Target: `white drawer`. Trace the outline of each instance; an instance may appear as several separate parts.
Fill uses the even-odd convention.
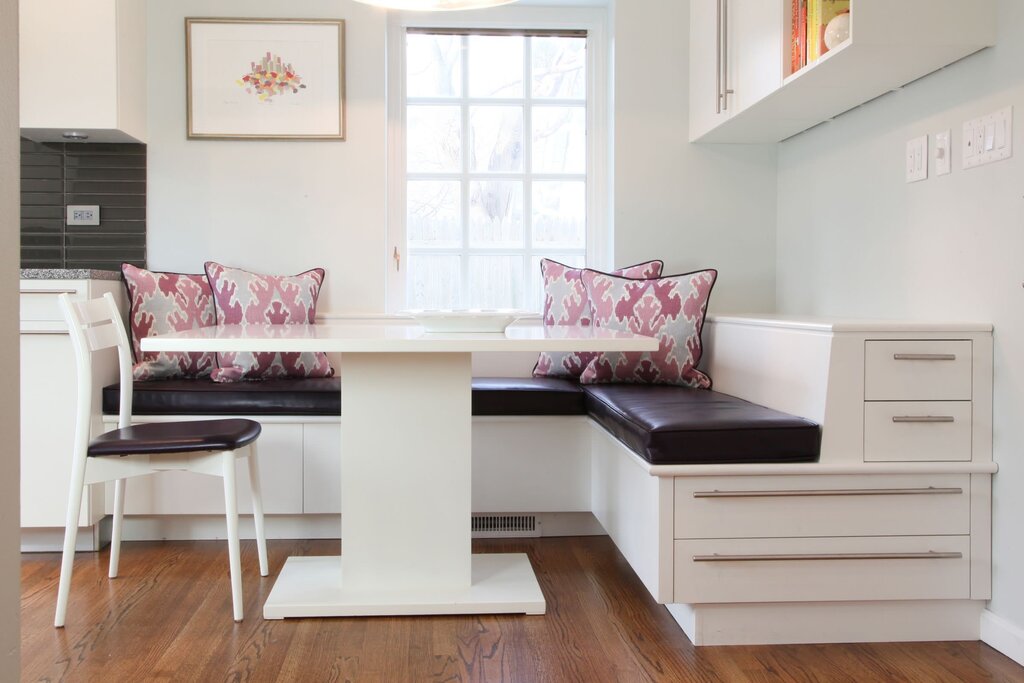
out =
[[[913,536],[906,537],[692,540],[676,540],[674,548],[674,601],[681,603],[794,602],[817,601],[966,599],[970,597],[969,536]]]
[[[682,477],[675,478],[674,537],[678,539],[901,535],[954,535],[970,533],[970,476],[958,475],[861,475]]]
[[[866,341],[865,346],[865,400],[970,400],[972,396],[972,342],[968,340],[901,340],[897,341]]]
[[[972,457],[972,403],[968,401],[935,401],[905,402],[866,402],[864,417],[864,461],[970,461]]]
[[[20,321],[36,321],[63,322],[64,319],[59,306],[58,297],[61,293],[68,293],[72,300],[86,300],[88,290],[87,283],[80,281],[57,282],[51,281],[40,282],[22,281],[20,287]]]

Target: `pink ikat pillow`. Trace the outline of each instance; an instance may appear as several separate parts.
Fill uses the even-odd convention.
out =
[[[315,322],[317,301],[325,276],[325,270],[318,268],[292,276],[263,275],[207,261],[205,269],[213,294],[217,326],[229,325],[252,326],[274,324],[311,324]],[[318,352],[285,353],[277,352],[234,352],[216,354],[216,365],[211,375],[216,382],[278,378],[319,378],[330,377],[335,373],[326,355]]]

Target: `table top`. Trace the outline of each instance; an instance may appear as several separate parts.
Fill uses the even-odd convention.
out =
[[[141,345],[142,351],[223,352],[301,352],[390,353],[539,352],[600,351],[653,351],[658,349],[658,341],[654,338],[605,329],[562,326],[513,325],[503,333],[427,333],[416,323],[402,322],[384,325],[341,323],[306,325],[237,325],[215,326],[142,338]]]

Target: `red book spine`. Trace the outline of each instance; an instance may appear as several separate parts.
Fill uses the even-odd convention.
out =
[[[792,0],[791,7],[791,74],[797,71],[801,68],[800,57],[799,20],[799,12],[800,0]]]
[[[800,0],[800,5],[798,14],[799,24],[800,60],[800,64],[801,68],[806,65],[808,61],[807,24],[807,0]]]

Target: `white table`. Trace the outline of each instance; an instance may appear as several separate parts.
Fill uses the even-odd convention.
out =
[[[321,325],[222,326],[144,338],[142,351],[236,352],[241,351],[318,351],[343,353],[342,504],[343,557],[292,557],[287,560],[264,606],[264,618],[344,616],[510,613],[544,614],[545,600],[526,554],[471,554],[471,354],[483,352],[598,351],[656,351],[656,339],[592,328],[513,326],[503,334],[427,334],[416,324],[369,325],[356,323]]]

